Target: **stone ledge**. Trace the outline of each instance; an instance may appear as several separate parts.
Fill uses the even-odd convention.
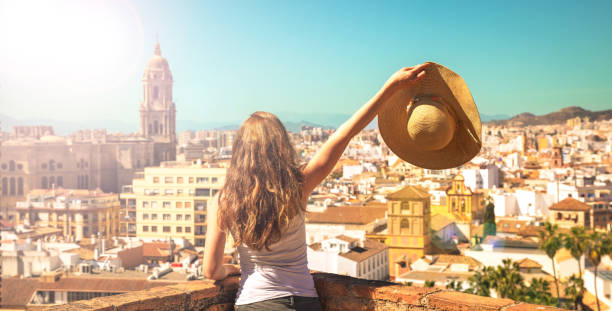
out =
[[[487,311],[554,311],[558,308],[521,303],[508,299],[497,299],[444,290],[400,285],[382,281],[371,281],[325,273],[313,273],[314,283],[325,311],[391,310],[422,310],[455,311],[480,310]],[[168,286],[152,288],[147,290],[97,298],[49,307],[44,310],[55,310],[136,311],[152,310],[167,311],[189,310],[226,311],[232,310],[240,278],[234,276],[218,282],[206,281],[194,281]]]

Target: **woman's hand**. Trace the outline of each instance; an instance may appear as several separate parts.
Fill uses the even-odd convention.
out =
[[[383,92],[388,92],[392,94],[398,90],[412,87],[423,78],[426,73],[425,68],[432,63],[426,63],[410,67],[403,68],[394,73],[386,82],[383,87]]]
[[[224,264],[224,268],[226,273],[227,273],[227,276],[238,275],[240,275],[240,267],[239,265],[229,264]]]

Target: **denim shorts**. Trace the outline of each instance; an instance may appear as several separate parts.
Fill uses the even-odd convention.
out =
[[[287,296],[285,297],[281,297],[243,305],[235,305],[235,310],[238,311],[263,310],[279,311],[284,310],[293,310],[304,311],[308,310],[321,311],[322,308],[318,297]]]

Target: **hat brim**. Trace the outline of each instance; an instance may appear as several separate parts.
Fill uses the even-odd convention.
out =
[[[457,74],[444,66],[434,63],[429,63],[425,69],[425,77],[416,85],[409,89],[404,89],[399,91],[391,97],[378,114],[378,125],[382,138],[390,149],[399,157],[409,163],[423,168],[434,169],[445,169],[459,166],[467,162],[479,153],[482,145],[481,138],[481,123],[478,111],[471,94],[464,80]],[[440,96],[449,107],[456,119],[457,125],[453,139],[446,146],[439,150],[429,151],[414,143],[408,134],[406,127],[410,112],[406,109],[409,102],[416,96],[431,95]]]

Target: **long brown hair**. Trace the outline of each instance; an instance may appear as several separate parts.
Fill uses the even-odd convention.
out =
[[[221,229],[231,231],[237,245],[242,243],[254,250],[268,249],[271,244],[280,240],[281,235],[291,219],[301,212],[305,211],[302,200],[302,186],[304,178],[297,161],[297,156],[284,126],[276,116],[270,113],[258,111],[254,113],[242,124],[232,148],[232,156],[224,187],[220,191],[219,201],[218,222]]]

